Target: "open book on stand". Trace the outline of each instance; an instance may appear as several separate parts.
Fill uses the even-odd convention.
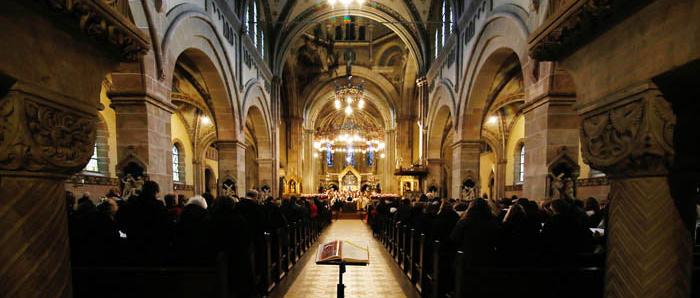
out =
[[[335,240],[330,242],[320,245],[317,253],[316,264],[337,264],[344,263],[348,265],[369,265],[369,252],[367,248],[348,241]]]

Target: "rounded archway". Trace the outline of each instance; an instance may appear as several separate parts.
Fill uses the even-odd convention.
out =
[[[274,176],[273,166],[274,167],[270,125],[259,105],[253,105],[247,108],[246,116],[243,128],[243,132],[245,147],[246,189],[256,189],[260,190],[264,188],[272,189]]]

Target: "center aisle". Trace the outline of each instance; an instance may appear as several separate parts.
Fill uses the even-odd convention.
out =
[[[338,266],[322,265],[315,265],[316,252],[319,244],[334,240],[348,240],[355,243],[368,246],[370,257],[370,266],[347,266],[347,271],[343,276],[346,297],[420,297],[407,278],[400,270],[383,247],[381,243],[374,238],[368,226],[363,222],[357,219],[348,219],[333,222],[323,233],[314,247],[308,251],[309,256],[302,265],[301,272],[283,297],[336,297],[336,286],[338,282]]]

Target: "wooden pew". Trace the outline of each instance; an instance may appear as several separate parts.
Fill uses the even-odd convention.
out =
[[[221,252],[217,257],[215,264],[208,266],[152,266],[148,267],[130,266],[116,266],[112,267],[100,266],[85,267],[81,266],[73,266],[72,271],[74,297],[78,298],[85,297],[146,297],[150,296],[157,297],[209,297],[224,298],[229,297],[229,281],[228,256]]]

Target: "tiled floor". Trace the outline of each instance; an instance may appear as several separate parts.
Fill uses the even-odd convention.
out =
[[[374,239],[368,226],[360,220],[347,219],[334,222],[326,229],[316,244],[324,243],[335,239],[346,240],[368,246],[370,254],[370,266],[348,266],[343,278],[346,286],[345,297],[419,297],[410,283],[383,248],[380,242]],[[315,255],[316,249],[310,249],[308,253],[314,256],[307,258],[304,264],[300,264],[302,270],[293,282],[284,297],[336,297],[336,286],[338,282],[338,266],[315,265]]]

